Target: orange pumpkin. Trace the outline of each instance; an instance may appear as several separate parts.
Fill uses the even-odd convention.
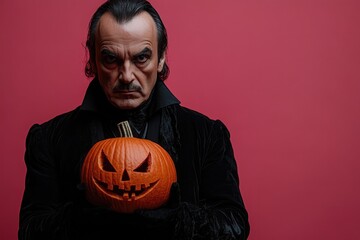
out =
[[[169,197],[171,185],[177,180],[175,167],[173,161],[168,153],[158,144],[149,140],[130,137],[122,137],[106,139],[96,143],[90,150],[85,159],[82,167],[81,178],[86,190],[86,196],[89,201],[94,204],[108,207],[113,210],[123,213],[131,213],[138,209],[153,209],[165,204]]]

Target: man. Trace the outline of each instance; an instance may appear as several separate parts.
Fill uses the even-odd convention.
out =
[[[87,76],[94,77],[89,86],[81,106],[40,125],[36,123],[30,130],[27,138],[25,160],[27,168],[26,183],[20,213],[19,239],[120,239],[127,236],[136,239],[247,239],[249,232],[248,216],[239,189],[238,174],[228,130],[221,121],[211,119],[199,113],[181,106],[179,101],[164,84],[169,72],[166,60],[167,39],[166,30],[157,12],[146,0],[110,0],[101,5],[92,17],[89,27],[87,46],[90,57],[85,70]],[[173,185],[169,202],[160,208],[151,210],[140,210],[132,214],[120,214],[99,206],[93,206],[85,200],[83,187],[80,183],[80,171],[83,160],[90,148],[97,142],[106,138],[119,137],[118,122],[128,121],[136,138],[146,138],[158,143],[169,152],[174,161],[177,173],[177,183]]]

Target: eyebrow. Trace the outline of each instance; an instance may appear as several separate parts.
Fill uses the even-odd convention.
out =
[[[138,53],[134,55],[134,59],[135,58],[144,54],[149,54],[151,57],[152,53],[152,50],[150,48],[146,47]],[[107,49],[103,49],[99,52],[103,55],[110,55],[116,57],[116,53],[113,52]]]
[[[147,47],[146,46],[143,50],[133,56],[136,57],[137,57],[144,54],[149,54],[151,57],[152,51],[152,50]]]
[[[107,49],[103,49],[101,50],[101,54],[105,55],[103,54],[115,56],[116,54],[111,51]]]

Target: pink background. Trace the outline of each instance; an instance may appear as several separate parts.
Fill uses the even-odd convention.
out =
[[[241,190],[250,215],[251,229],[250,240],[276,239],[280,240],[359,239],[360,187],[360,7],[359,0],[257,0],[151,0],[162,16],[169,33],[169,64],[172,71],[167,83],[184,105],[224,121],[231,132],[241,180]],[[12,240],[16,238],[19,207],[24,187],[25,166],[23,161],[25,137],[30,126],[34,123],[41,123],[80,104],[89,80],[83,74],[85,59],[84,47],[88,21],[92,13],[102,1],[52,0],[0,0],[0,97],[1,155],[0,166],[1,206],[0,239]]]

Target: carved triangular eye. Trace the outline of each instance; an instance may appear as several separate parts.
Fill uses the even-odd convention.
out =
[[[147,157],[138,167],[134,169],[134,172],[149,172],[150,170],[151,165],[152,163],[151,154],[149,153]]]
[[[102,151],[101,156],[101,167],[104,171],[111,172],[116,172],[115,168],[112,165],[108,159],[105,153],[103,152],[105,151]]]

